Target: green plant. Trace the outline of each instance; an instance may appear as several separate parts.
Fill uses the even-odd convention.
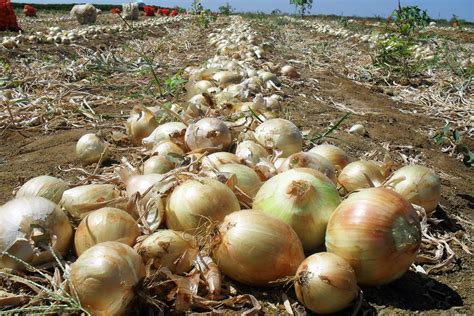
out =
[[[184,79],[181,76],[181,70],[175,74],[166,79],[164,82],[166,90],[167,93],[173,96],[176,96],[176,94],[179,88],[180,87],[188,81]]]
[[[394,11],[391,16],[393,19],[398,29],[399,33],[404,35],[408,35],[416,29],[421,28],[428,26],[431,20],[425,9],[423,11],[417,6],[406,6],[404,7],[399,7],[399,9]]]
[[[445,150],[451,152],[451,154],[462,154],[463,158],[463,162],[467,167],[471,167],[474,163],[474,153],[469,149],[468,145],[464,143],[463,138],[460,133],[457,129],[452,129],[450,123],[448,123],[442,128],[436,132],[433,138],[436,144],[441,145],[448,145],[448,148]]]
[[[227,2],[226,4],[219,7],[219,12],[224,15],[229,16],[231,14],[235,11],[235,9],[231,7],[231,5]]]
[[[296,5],[295,6],[302,18],[307,12],[309,12],[312,7],[313,0],[290,0],[290,4]]]

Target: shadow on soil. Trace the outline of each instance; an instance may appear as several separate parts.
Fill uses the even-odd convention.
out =
[[[459,294],[448,286],[426,276],[412,272],[408,272],[401,278],[387,285],[369,288],[363,288],[365,299],[370,303],[385,306],[389,306],[406,310],[415,311],[446,310],[456,306],[463,306],[463,302]]]

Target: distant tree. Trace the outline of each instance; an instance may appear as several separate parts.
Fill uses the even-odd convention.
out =
[[[271,11],[271,15],[282,15],[282,11],[278,9],[275,9]]]
[[[225,15],[229,15],[233,13],[234,12],[234,8],[232,8],[230,4],[227,2],[226,4],[219,7],[219,10],[221,14]]]
[[[302,18],[306,12],[307,13],[312,7],[313,0],[290,0],[290,4],[294,4],[301,15]]]

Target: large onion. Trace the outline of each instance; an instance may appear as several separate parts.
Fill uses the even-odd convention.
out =
[[[75,248],[77,255],[81,255],[86,250],[99,243],[107,241],[114,241],[121,242],[130,246],[134,246],[136,238],[140,235],[140,231],[136,222],[131,215],[124,211],[116,208],[109,207],[105,207],[90,213],[82,220],[77,229],[75,234],[74,241]]]
[[[199,149],[209,151],[207,152],[226,151],[230,145],[232,140],[230,131],[226,124],[220,120],[215,118],[204,118],[194,124],[190,124],[186,130],[185,139],[186,144],[190,150],[195,150]]]
[[[293,169],[277,175],[265,182],[258,192],[254,199],[253,208],[264,212],[268,215],[279,219],[290,225],[295,231],[302,242],[305,251],[313,251],[324,244],[324,238],[328,221],[332,213],[340,203],[340,198],[334,184],[330,184],[306,172],[297,169]]]
[[[184,182],[174,189],[168,199],[166,209],[166,221],[168,228],[178,231],[186,231],[196,229],[202,229],[209,224],[210,221],[221,221],[228,214],[240,209],[239,203],[237,198],[230,188],[218,181],[213,179],[206,178],[202,179],[191,179]]]
[[[350,159],[346,152],[336,146],[328,144],[321,144],[323,145],[318,145],[311,149],[309,152],[317,154],[322,156],[329,160],[336,167],[336,171],[340,172],[344,167],[350,163]]]
[[[407,165],[394,172],[387,182],[386,186],[392,189],[404,197],[411,203],[418,205],[424,208],[427,214],[433,213],[441,198],[441,186],[440,179],[433,170],[423,166],[417,165]]]
[[[168,172],[174,168],[174,163],[167,158],[163,156],[153,156],[144,162],[143,167],[143,172],[145,175],[150,174],[163,174]]]
[[[145,267],[140,256],[129,246],[119,242],[109,241],[95,245],[84,252],[71,266],[70,275],[70,279],[75,291],[78,296],[82,306],[90,313],[96,315],[125,315],[129,312],[130,304],[135,296],[135,288],[145,276]]]
[[[389,189],[383,188],[370,188],[352,194],[340,204],[333,214],[328,224],[326,236],[326,245],[328,252],[336,254],[343,258],[354,268],[359,284],[377,285],[391,282],[404,274],[413,262],[421,243],[421,231],[417,213],[407,201],[397,193]]]
[[[184,146],[184,136],[186,128],[185,124],[181,122],[169,122],[163,124],[159,126],[147,137],[142,140],[142,141],[146,148],[151,149],[156,145],[164,141],[171,141],[176,144],[180,146]]]
[[[236,156],[244,160],[248,165],[252,166],[257,164],[262,158],[266,158],[270,155],[264,147],[257,143],[249,140],[242,142],[238,144],[235,152]]]
[[[282,151],[281,157],[287,157],[302,150],[302,135],[298,128],[291,122],[287,120],[279,118],[267,120],[258,126],[255,131],[255,136],[259,143],[263,145],[266,148],[272,150],[277,150]]]
[[[72,236],[72,228],[67,217],[56,204],[42,197],[21,197],[12,200],[0,207],[0,251],[5,251],[15,257],[33,265],[43,263],[53,259],[52,255],[49,251],[41,250],[37,253],[33,248],[32,242],[41,236],[50,237],[53,249],[62,255],[67,252]],[[24,265],[18,261],[6,255],[0,255],[0,268],[8,268],[20,270],[25,269]]]
[[[261,187],[262,183],[258,175],[254,170],[247,166],[233,163],[225,164],[218,167],[218,171],[235,175],[236,178],[234,192],[239,200],[248,205],[251,205],[256,194]]]
[[[98,162],[102,159],[102,160],[106,159],[109,154],[108,144],[98,136],[94,134],[90,133],[82,136],[78,141],[76,145],[76,154],[80,160],[85,164],[89,164],[93,163]]]
[[[308,168],[317,170],[323,173],[335,183],[337,182],[336,177],[335,169],[331,162],[327,159],[317,154],[312,153],[308,152],[301,152],[290,155],[279,167],[278,165],[278,171],[281,172],[296,168]]]
[[[59,203],[64,191],[68,189],[68,184],[61,179],[50,176],[45,175],[43,176],[39,176],[31,179],[22,185],[16,194],[16,197],[36,196],[43,197],[55,203]]]
[[[127,121],[127,132],[133,145],[137,146],[142,144],[142,140],[150,135],[158,126],[158,124],[155,115],[151,111],[146,108],[139,106],[135,106],[131,112],[129,119]]]
[[[360,189],[381,186],[385,179],[382,167],[373,161],[369,161],[359,160],[361,161],[356,161],[349,164],[342,170],[338,177],[339,184],[343,187],[345,191],[349,193]]]
[[[115,186],[110,184],[92,184],[88,185],[83,185],[64,191],[62,198],[59,204],[67,212],[73,216],[82,219],[90,212],[105,206],[105,204],[119,197],[119,191],[115,189]]]
[[[321,314],[335,313],[349,306],[352,301],[356,298],[358,291],[356,275],[353,269],[345,260],[334,254],[325,252],[321,252],[312,255],[304,260],[299,267],[296,275],[295,290],[298,300],[306,307],[312,311]]]
[[[288,276],[293,276],[299,265],[304,259],[303,249],[300,241],[291,227],[280,220],[270,217],[259,211],[251,210],[244,210],[227,215],[219,227],[218,242],[212,254],[221,271],[228,276],[242,283],[250,285],[266,285],[270,282]]]
[[[193,260],[197,254],[199,250],[196,239],[193,235],[183,232],[166,229],[161,229],[150,235],[139,244],[137,248],[139,254],[144,258],[145,262],[152,260],[155,268],[165,267],[169,269],[174,273],[188,272],[191,268],[193,264]]]

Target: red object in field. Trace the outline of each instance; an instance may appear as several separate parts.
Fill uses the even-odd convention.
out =
[[[17,23],[16,17],[13,9],[11,5],[10,0],[0,0],[0,31],[19,31],[20,29]]]
[[[178,13],[177,10],[173,10],[171,13],[171,16],[174,16],[172,17],[177,16]]]
[[[170,10],[165,8],[160,8],[158,12],[158,14],[168,16],[170,14]]]
[[[27,5],[24,6],[23,12],[25,16],[30,17],[35,17],[37,12],[37,9],[32,6],[27,4]]]
[[[147,6],[147,5],[143,7],[145,14],[145,16],[154,16],[156,11],[157,10],[153,7],[151,6]]]
[[[119,8],[112,8],[111,11],[112,14],[120,14],[121,13],[121,9]]]

